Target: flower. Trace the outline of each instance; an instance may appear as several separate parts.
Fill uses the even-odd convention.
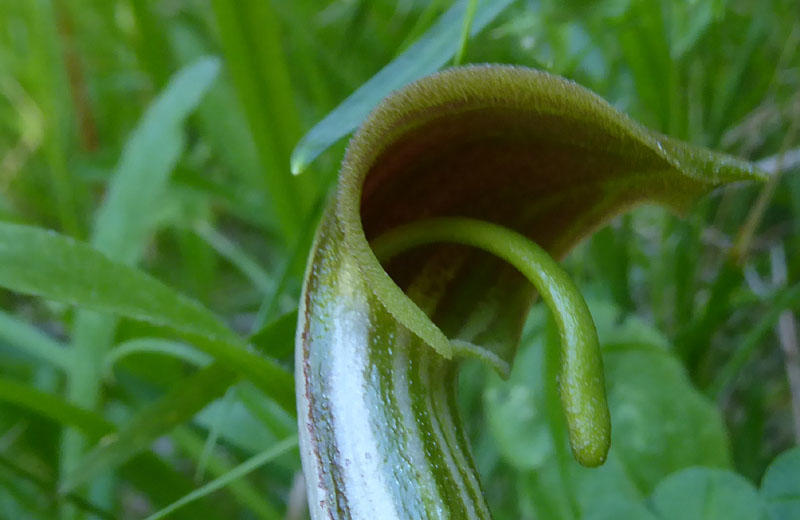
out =
[[[439,217],[457,217],[489,222],[530,239],[557,258],[613,216],[643,201],[657,202],[682,212],[704,193],[727,182],[761,178],[747,163],[675,140],[643,128],[591,92],[563,78],[520,67],[485,65],[451,69],[421,80],[391,95],[371,114],[351,141],[341,169],[338,190],[324,215],[308,263],[297,334],[296,375],[301,451],[313,518],[431,518],[443,512],[454,518],[490,518],[455,405],[455,381],[460,357],[476,355],[507,376],[515,354],[522,324],[536,292],[519,271],[502,259],[463,245],[441,244],[409,249],[381,265],[369,242],[399,226]],[[589,357],[576,357],[571,365],[562,354],[562,396],[566,406],[571,385],[588,384],[586,374],[601,373],[583,399],[597,410],[605,409],[600,361],[582,372]],[[595,428],[580,410],[571,415],[575,428]],[[561,337],[583,333],[583,326],[567,319]],[[583,437],[571,437],[574,453],[581,459]],[[590,449],[589,465],[601,462],[605,452]]]

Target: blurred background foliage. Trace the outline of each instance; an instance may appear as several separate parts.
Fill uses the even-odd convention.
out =
[[[511,380],[502,382],[481,365],[466,364],[461,381],[462,408],[491,507],[500,519],[695,518],[669,509],[711,486],[746,519],[767,509],[772,518],[797,518],[774,497],[800,495],[800,453],[792,450],[765,472],[775,456],[800,442],[800,368],[796,313],[800,304],[800,176],[800,80],[800,7],[796,0],[515,0],[463,47],[462,62],[502,62],[541,68],[576,80],[644,124],[673,136],[753,160],[774,175],[766,186],[733,186],[707,196],[684,220],[649,206],[617,219],[580,245],[565,262],[589,301],[605,348],[614,435],[611,459],[601,470],[584,470],[569,459],[560,412],[549,405],[554,389],[543,380],[544,345],[554,337],[544,310],[534,308]],[[212,309],[259,354],[291,370],[296,306],[308,247],[345,147],[341,140],[295,178],[289,174],[291,152],[303,134],[387,64],[420,39],[453,4],[450,0],[0,0],[0,220],[48,228],[90,243],[115,261],[139,268]],[[2,290],[0,304],[0,518],[137,518],[170,513],[175,518],[304,518],[306,514],[292,411],[240,373],[221,368],[182,337],[157,326]],[[293,392],[289,377],[273,383]],[[164,509],[183,497],[185,507]]]

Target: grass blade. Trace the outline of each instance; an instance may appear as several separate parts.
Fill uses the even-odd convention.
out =
[[[437,70],[453,57],[459,48],[459,39],[465,15],[466,2],[461,1],[451,8],[413,45],[360,87],[307,133],[296,146],[291,158],[291,169],[294,174],[302,173],[316,157],[337,141],[355,129],[378,102],[391,92]],[[470,35],[475,36],[510,4],[512,0],[480,0],[471,26]]]
[[[192,502],[224,487],[232,481],[242,477],[255,470],[267,463],[297,447],[297,437],[293,436],[278,443],[271,448],[259,454],[254,456],[218,478],[213,480],[189,494],[163,509],[146,518],[145,520],[157,520],[165,517],[169,514],[183,506]]]
[[[224,394],[227,388],[236,381],[237,376],[219,363],[215,363],[182,380],[162,397],[155,402],[143,408],[124,428],[88,453],[71,472],[66,475],[61,487],[62,492],[69,492],[90,481],[97,475],[122,464],[135,455],[148,448],[154,440],[192,417],[210,402]]]
[[[0,377],[0,402],[9,403],[23,408],[30,412],[63,425],[75,427],[91,438],[96,440],[107,434],[111,433],[114,429],[113,425],[100,416],[89,411],[72,405],[59,396],[47,393],[4,377]]]
[[[707,394],[717,399],[734,381],[743,368],[752,358],[762,344],[764,337],[772,332],[782,313],[788,309],[796,309],[800,304],[800,282],[781,290],[771,300],[770,305],[764,314],[743,338],[735,351],[723,366],[717,371],[714,379],[707,389]]]
[[[290,354],[294,348],[294,335],[297,324],[297,310],[295,309],[279,316],[275,318],[266,326],[260,329],[250,336],[248,340],[255,348],[259,352],[270,357],[277,359],[281,359]]]
[[[140,353],[152,353],[170,356],[181,359],[194,365],[202,367],[209,365],[213,360],[206,354],[188,345],[174,341],[158,338],[137,338],[122,343],[112,350],[105,356],[104,365],[104,374],[110,375],[114,367],[120,360],[128,356]]]
[[[155,227],[155,215],[173,169],[184,149],[183,124],[188,116],[196,107],[218,73],[220,63],[214,58],[203,58],[176,73],[167,86],[149,107],[127,141],[116,169],[107,189],[106,198],[97,212],[91,242],[95,248],[110,258],[127,265],[137,264]],[[73,337],[74,360],[68,383],[68,396],[76,405],[89,409],[95,409],[100,401],[100,383],[102,376],[102,358],[112,343],[116,328],[116,319],[110,316],[82,309],[76,316]],[[63,445],[62,466],[68,473],[84,449],[82,441],[67,431]]]
[[[19,320],[6,312],[0,311],[0,339],[12,346],[21,350],[43,362],[48,363],[62,370],[66,370],[70,367],[71,359],[71,352],[68,348],[32,326]]]
[[[303,198],[298,186],[288,173],[288,158],[292,141],[299,133],[299,123],[294,105],[293,91],[279,36],[279,25],[269,2],[255,0],[212,0],[212,6],[216,20],[227,65],[243,106],[257,150],[274,210],[286,238],[289,239],[297,233],[297,215],[302,206]]]
[[[142,409],[116,436],[89,452],[76,468],[68,474],[63,486],[67,490],[74,489],[100,473],[121,464],[148,447],[154,440],[170,431],[176,426],[190,419],[212,401],[220,397],[240,376],[221,363],[215,362],[183,380],[155,402]],[[253,381],[263,389],[273,388],[265,391],[288,412],[294,413],[293,383],[290,376],[275,365],[275,374],[261,374],[261,378]],[[277,343],[293,340],[294,328],[287,329],[285,319],[278,319],[259,333],[263,341],[270,338]],[[261,357],[246,353],[254,359],[264,361]]]
[[[115,260],[131,265],[137,263],[141,256],[154,224],[150,217],[154,214],[171,172],[184,147],[182,129],[183,122],[197,106],[219,71],[219,61],[214,58],[203,58],[178,72],[164,91],[149,108],[125,145],[118,167],[109,186],[107,196],[97,215],[92,241],[93,246]]]
[[[478,0],[469,0],[464,18],[457,52],[453,60],[453,65],[457,66],[462,63],[470,33],[470,31],[474,18],[478,2]]]
[[[218,254],[226,259],[251,281],[263,293],[268,292],[275,284],[272,278],[261,266],[261,265],[239,246],[225,236],[215,230],[212,226],[207,223],[198,223],[194,228],[194,232],[214,249]]]
[[[31,46],[30,64],[34,77],[35,92],[33,94],[45,119],[44,151],[50,175],[50,180],[57,213],[64,232],[75,237],[81,237],[81,225],[77,207],[78,198],[75,190],[79,185],[67,166],[68,133],[64,130],[72,121],[68,91],[64,86],[69,84],[67,73],[60,47],[56,13],[51,0],[35,0],[24,3],[31,33]]]
[[[44,496],[53,495],[52,489],[55,489],[55,483],[48,479],[43,478],[34,472],[5,456],[0,455],[0,467],[3,467],[14,473],[18,482],[21,480],[31,482],[37,487],[41,489]],[[68,493],[62,498],[78,508],[99,518],[111,520],[115,518],[112,514],[102,509],[75,493]]]
[[[254,518],[265,520],[281,520],[283,517],[269,501],[262,488],[246,480],[241,480],[230,483],[228,491],[240,504],[244,505]],[[195,433],[183,426],[175,429],[171,436],[181,448],[185,452],[196,461],[201,457],[204,446],[203,440]],[[225,457],[211,453],[207,460],[209,472],[216,478],[222,476],[233,468],[234,464]],[[190,489],[176,496],[182,496],[188,494],[194,489]],[[179,513],[174,511],[173,516]]]

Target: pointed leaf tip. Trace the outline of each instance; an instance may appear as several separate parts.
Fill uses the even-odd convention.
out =
[[[297,146],[293,152],[290,161],[290,170],[292,174],[296,176],[301,174],[307,169],[309,162],[303,155],[304,148],[304,144],[305,138],[299,142]]]
[[[296,146],[291,158],[291,170],[294,175],[302,173],[324,151],[357,128],[377,104],[392,92],[440,69],[456,54],[461,45],[461,34],[468,1],[458,1],[426,32],[411,46],[362,85],[305,134]],[[474,37],[511,4],[513,0],[479,0],[471,8],[474,12],[469,25],[469,35]]]

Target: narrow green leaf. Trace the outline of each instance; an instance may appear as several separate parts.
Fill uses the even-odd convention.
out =
[[[14,483],[19,484],[21,480],[30,482],[36,485],[45,496],[49,495],[54,498],[57,483],[49,478],[45,478],[35,472],[4,455],[0,455],[0,466],[9,470],[14,474]],[[92,515],[97,518],[113,520],[116,519],[112,514],[104,510],[75,493],[68,493],[63,496],[63,500]],[[15,514],[7,518],[26,518],[36,508],[32,507],[24,513]],[[42,507],[41,497],[37,495],[36,506]],[[2,512],[6,513],[9,511],[5,510]]]
[[[163,509],[147,517],[145,520],[157,520],[165,517],[174,511],[192,502],[224,487],[232,481],[240,478],[257,469],[265,464],[286,453],[297,446],[297,437],[291,437],[278,443],[271,448],[259,454],[252,457],[223,475],[215,479]]]
[[[262,520],[281,520],[284,516],[279,513],[276,507],[272,505],[264,490],[254,483],[244,479],[230,482],[228,486],[230,494],[240,503],[255,517]],[[197,461],[200,457],[204,449],[203,439],[188,428],[180,427],[174,430],[171,436],[180,446],[182,450],[186,452]],[[232,462],[228,458],[211,453],[208,459],[208,468],[215,478],[221,477],[233,468]],[[179,496],[188,495],[195,488],[183,492]],[[173,510],[173,516],[179,512]],[[180,509],[185,513],[187,509]]]
[[[413,45],[360,87],[307,133],[296,146],[291,158],[291,170],[295,175],[303,172],[313,160],[338,140],[355,130],[371,110],[389,93],[439,69],[451,59],[460,47],[459,37],[469,0],[461,0],[449,10]],[[512,0],[479,0],[469,33],[473,37],[479,33],[510,4]]]
[[[251,188],[256,187],[259,193],[251,194],[260,202],[267,195],[264,175],[260,170],[260,164],[254,142],[248,127],[247,120],[235,91],[229,80],[223,75],[209,90],[197,110],[197,121],[199,129],[219,157],[222,163],[246,186]],[[178,25],[172,28],[172,39],[174,48],[183,61],[193,61],[208,53],[209,45],[203,38],[201,33],[191,26]],[[269,213],[270,208],[263,208]]]
[[[40,391],[29,386],[0,376],[0,401],[22,407],[26,410],[63,425],[76,428],[93,440],[97,440],[114,430],[114,426],[102,417],[90,411],[74,406],[59,396]]]
[[[268,320],[272,320],[279,308],[279,304],[289,281],[295,273],[304,268],[306,257],[316,234],[316,226],[324,209],[327,197],[321,195],[313,209],[308,214],[301,227],[301,233],[295,237],[294,242],[289,249],[289,253],[275,274],[277,282],[272,291],[265,295],[257,314],[253,326],[255,330],[263,326]]]
[[[31,227],[0,223],[0,286],[19,292],[41,296],[168,327],[186,335],[193,345],[211,355],[229,367],[250,378],[287,410],[294,409],[291,376],[275,363],[249,351],[242,340],[227,327],[218,317],[198,303],[176,292],[148,275],[129,267],[113,262],[89,246],[44,230]]]
[[[195,109],[217,75],[220,65],[216,58],[203,58],[178,72],[165,89],[148,109],[126,143],[103,204],[97,214],[91,243],[94,247],[113,259],[129,265],[138,263],[155,223],[153,219],[172,170],[184,148],[182,126],[187,117]]]
[[[276,318],[268,324],[250,336],[248,340],[258,352],[276,359],[281,359],[293,352],[294,346],[294,334],[297,324],[297,310],[293,310],[282,315]]]
[[[115,435],[88,453],[67,477],[63,484],[64,489],[74,489],[106,470],[116,467],[150,446],[154,440],[170,431],[176,426],[189,420],[212,401],[223,395],[227,389],[239,379],[239,374],[219,362],[215,362],[181,381],[158,400],[141,409],[133,419]],[[262,373],[253,381],[287,412],[294,413],[294,404],[292,395],[293,385],[287,374],[275,366],[274,373]],[[262,331],[262,339],[271,337],[277,342],[290,342],[294,330],[286,328],[280,319]],[[254,363],[262,358],[249,354],[251,360],[242,359],[242,363]]]
[[[172,502],[179,497],[192,491],[197,486],[180,468],[173,465],[171,460],[164,458],[153,452],[144,452],[118,468],[116,475],[131,485],[139,492],[146,496],[153,508],[160,508]],[[196,520],[200,518],[223,518],[231,511],[223,505],[211,500],[205,500],[196,503],[175,514],[172,520]]]
[[[260,291],[265,292],[269,291],[273,287],[274,282],[269,274],[261,267],[257,261],[252,258],[236,244],[223,235],[218,232],[207,223],[201,223],[194,226],[194,231],[208,243],[215,251],[228,260],[254,284]]]
[[[151,353],[165,355],[181,359],[194,365],[202,367],[210,364],[213,360],[207,354],[203,353],[188,345],[181,343],[160,338],[137,338],[120,344],[107,353],[104,362],[104,371],[107,375],[111,373],[115,365],[122,359],[128,356],[143,353]]]
[[[792,286],[779,290],[773,297],[769,299],[768,306],[764,314],[741,339],[734,352],[724,365],[717,370],[714,379],[706,392],[717,399],[734,381],[743,368],[753,357],[763,342],[765,336],[772,332],[781,315],[785,310],[800,308],[800,282]]]
[[[194,480],[198,482],[202,480],[204,475],[209,458],[214,450],[222,428],[224,424],[228,423],[230,412],[234,404],[234,388],[230,386],[223,397],[213,404],[217,405],[211,418],[207,436],[202,449],[197,459],[197,463],[195,471]]]
[[[237,343],[238,339],[219,318],[198,303],[174,291],[148,275],[125,265],[111,261],[106,256],[85,244],[40,228],[0,223],[0,285],[10,290],[40,296],[170,327],[176,330]]]
[[[273,433],[276,438],[284,437],[296,431],[297,427],[297,423],[296,418],[277,406],[273,401],[264,398],[264,394],[257,389],[252,383],[244,382],[237,387],[237,396],[250,414],[264,425],[268,431]]]
[[[462,63],[464,54],[466,50],[467,44],[471,30],[472,25],[478,4],[478,0],[469,0],[466,9],[462,24],[462,28],[457,51],[453,60],[453,65],[459,65]]]
[[[171,50],[166,37],[163,24],[154,8],[154,4],[146,0],[134,0],[130,2],[131,13],[135,19],[138,35],[135,48],[143,67],[157,87],[163,86],[169,78],[170,70],[174,65],[171,54]]]
[[[618,228],[607,226],[596,232],[591,241],[591,252],[592,262],[598,266],[598,270],[602,273],[602,282],[621,308],[626,311],[634,308],[634,303],[631,296],[630,268],[631,228],[629,216],[621,218],[621,224]]]
[[[59,36],[57,14],[52,0],[32,0],[23,4],[30,34],[30,53],[29,74],[33,75],[33,96],[44,119],[45,133],[43,147],[55,203],[57,214],[64,232],[75,237],[82,237],[82,228],[78,212],[78,189],[80,185],[76,180],[67,164],[68,134],[66,130],[73,120],[68,90],[64,85],[70,85]]]
[[[656,129],[673,134],[677,128],[671,128],[673,118],[683,116],[677,113],[682,108],[676,105],[676,67],[670,56],[669,42],[665,31],[664,14],[661,8],[656,8],[654,2],[645,1],[632,3],[627,15],[629,22],[620,27],[617,37],[620,41],[620,49],[624,56],[633,79],[638,99],[643,103],[643,110],[650,112],[655,119],[652,123],[657,125]]]
[[[224,394],[227,388],[236,381],[237,376],[219,363],[215,363],[181,380],[169,391],[155,402],[141,409],[127,425],[116,433],[106,438],[103,443],[92,449],[64,479],[61,486],[62,492],[69,492],[90,481],[97,475],[123,464],[133,456],[150,447],[154,440],[167,433],[176,426],[190,419],[210,402]]]
[[[240,98],[256,147],[275,213],[287,240],[296,234],[298,222],[297,216],[304,208],[304,194],[288,172],[291,143],[299,134],[299,122],[294,104],[294,96],[280,37],[280,27],[270,3],[257,0],[213,0],[211,4],[214,14],[226,60],[226,64]]]
[[[111,259],[125,265],[137,265],[156,225],[155,219],[171,173],[184,149],[183,124],[187,117],[196,107],[218,73],[220,63],[214,58],[203,58],[177,72],[166,87],[149,107],[126,142],[114,174],[108,185],[106,196],[96,215],[90,244]],[[101,399],[100,390],[103,357],[112,344],[117,324],[115,317],[82,308],[76,315],[72,340],[74,358],[68,381],[67,393],[73,403],[91,409],[97,407]],[[82,441],[67,431],[63,445],[62,468],[72,468],[83,449]],[[105,288],[106,297],[115,290],[111,284]]]
[[[71,352],[67,347],[34,327],[5,312],[0,311],[0,338],[11,346],[21,350],[45,363],[53,365],[62,370],[68,370],[71,362]]]

